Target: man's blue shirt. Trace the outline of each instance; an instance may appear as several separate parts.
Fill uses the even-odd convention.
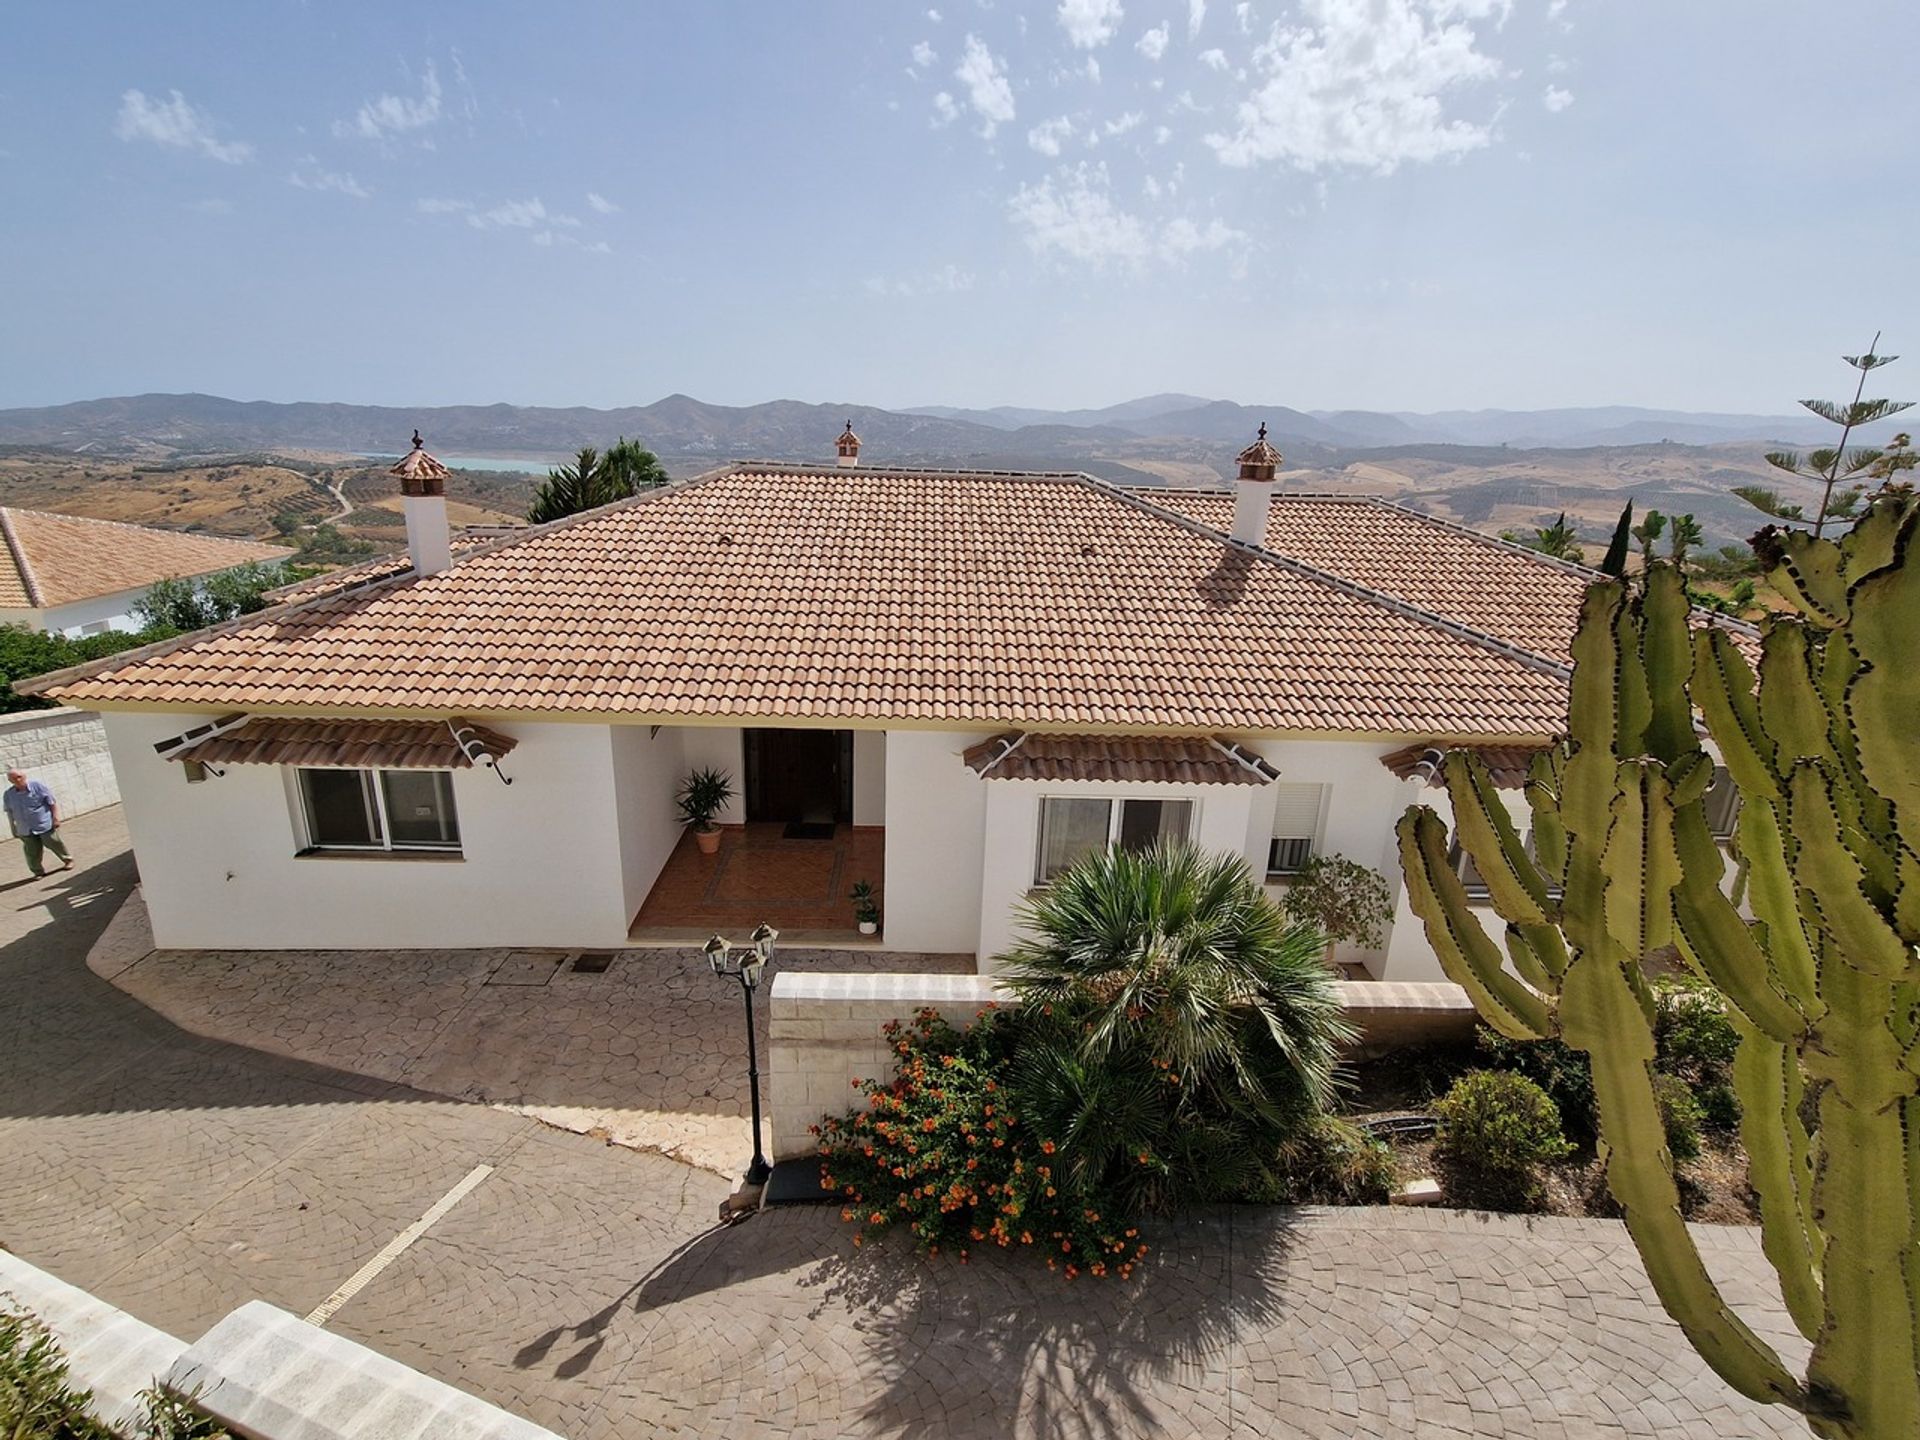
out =
[[[8,784],[5,790],[4,804],[14,836],[45,835],[54,828],[53,806],[55,802],[51,792],[42,781],[30,779],[24,789]]]

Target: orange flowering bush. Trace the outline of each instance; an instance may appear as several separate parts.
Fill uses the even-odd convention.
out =
[[[989,1007],[965,1030],[956,1029],[931,1009],[921,1011],[909,1026],[891,1022],[885,1031],[899,1062],[894,1078],[857,1081],[864,1103],[815,1127],[825,1186],[843,1198],[842,1218],[856,1227],[855,1244],[894,1227],[906,1230],[928,1254],[948,1250],[964,1262],[977,1246],[1033,1250],[1065,1278],[1129,1276],[1148,1248],[1109,1197],[1068,1181],[1053,1141],[1030,1133],[1006,1080],[1020,1017]]]

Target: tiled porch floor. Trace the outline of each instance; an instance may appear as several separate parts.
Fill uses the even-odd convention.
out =
[[[701,854],[693,835],[684,833],[632,924],[634,938],[689,938],[719,931],[737,939],[762,921],[775,925],[788,939],[858,939],[848,892],[857,880],[870,880],[883,905],[884,830],[876,827],[837,826],[831,840],[787,840],[777,822],[723,828],[718,854]]]

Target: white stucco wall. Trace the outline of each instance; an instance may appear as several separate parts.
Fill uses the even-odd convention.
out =
[[[1035,885],[1040,801],[1048,796],[1190,800],[1194,806],[1192,839],[1201,849],[1245,855],[1255,797],[1266,793],[1258,786],[1145,784],[1114,782],[1051,782],[992,780],[978,782],[986,791],[983,882],[980,890],[979,953],[981,971],[991,973],[993,957],[1008,948],[1018,936],[1015,909]]]
[[[682,775],[675,778],[674,789],[678,789],[686,774],[698,769],[710,768],[719,770],[729,777],[734,795],[716,818],[720,825],[744,824],[745,813],[744,804],[745,775],[743,733],[739,727],[719,726],[687,726],[680,729]]]
[[[189,785],[179,764],[160,759],[151,747],[206,717],[144,713],[106,715],[105,724],[157,945],[170,948],[462,948],[504,946],[610,946],[624,942],[628,921],[612,740],[608,727],[583,724],[500,724],[520,742],[504,763],[511,787],[486,770],[455,771],[453,783],[464,851],[461,859],[298,856],[288,775],[280,766],[230,765],[220,777]]]
[[[857,826],[879,826],[885,824],[887,734],[882,731],[863,730],[854,732],[852,741],[853,767],[852,823]]]
[[[987,732],[894,730],[887,733],[885,747],[884,812],[885,824],[884,936],[888,949],[942,953],[976,953],[979,948],[986,786],[960,759],[964,748],[987,737]]]
[[[632,921],[683,833],[673,801],[687,768],[684,758],[685,729],[639,725],[611,726],[614,796],[620,845],[626,917]]]
[[[1377,978],[1413,982],[1443,981],[1447,977],[1427,940],[1422,920],[1412,912],[1404,886],[1400,884],[1396,842],[1389,832],[1389,844],[1395,846],[1393,876],[1396,886],[1396,909],[1389,946]],[[1405,783],[1407,796],[1395,813],[1395,819],[1410,803],[1431,807],[1452,831],[1453,817],[1447,791],[1442,784],[1430,786],[1411,781]],[[1523,839],[1531,828],[1531,814],[1522,790],[1515,788],[1497,792]],[[1476,919],[1504,952],[1505,923],[1489,902],[1472,906]]]
[[[0,623],[79,637],[88,625],[104,624],[108,629],[129,632],[142,628],[133,613],[133,604],[145,593],[144,589],[135,589],[43,609],[9,608],[0,609]]]

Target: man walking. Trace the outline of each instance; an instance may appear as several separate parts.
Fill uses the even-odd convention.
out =
[[[22,841],[27,863],[35,878],[44,876],[43,850],[50,850],[61,859],[61,871],[71,868],[72,861],[64,842],[57,834],[60,821],[57,802],[48,787],[39,780],[30,780],[19,770],[8,770],[7,775],[8,787],[4,793],[4,804],[13,834]]]

